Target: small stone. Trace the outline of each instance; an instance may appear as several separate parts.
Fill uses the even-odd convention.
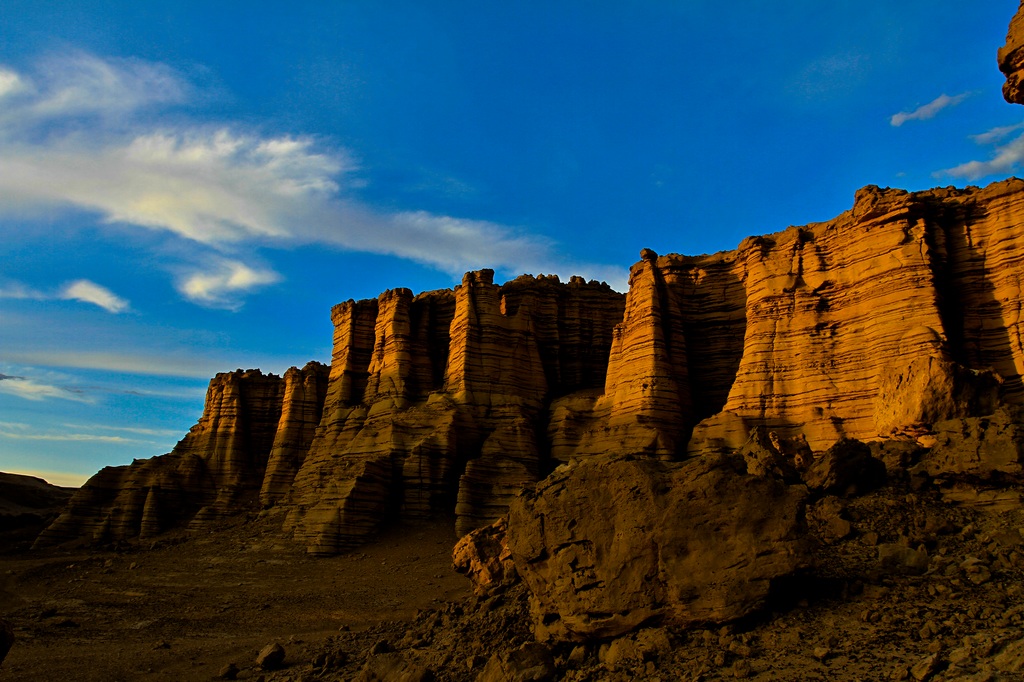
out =
[[[234,680],[236,679],[240,670],[234,663],[229,663],[220,669],[218,676],[219,679]]]
[[[910,673],[913,678],[919,682],[926,680],[931,677],[937,667],[939,657],[937,653],[933,654],[922,659],[910,669]]]
[[[819,646],[814,648],[813,654],[815,658],[822,661],[829,657],[832,652],[830,648],[822,646]]]
[[[732,669],[733,676],[738,679],[744,679],[750,677],[752,670],[749,661],[741,659],[735,662]]]
[[[285,650],[281,645],[275,642],[264,647],[259,653],[256,659],[256,665],[265,670],[272,670],[281,668],[285,657]]]
[[[391,652],[393,649],[389,642],[382,639],[375,642],[368,651],[368,655],[378,655]]]

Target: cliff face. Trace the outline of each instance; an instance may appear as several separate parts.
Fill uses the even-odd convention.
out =
[[[252,503],[266,480],[273,491],[274,473],[279,472],[294,445],[301,449],[309,444],[300,437],[318,423],[323,391],[316,388],[326,384],[327,368],[319,363],[310,363],[300,370],[291,368],[284,379],[252,370],[219,374],[210,381],[202,417],[169,454],[101,470],[74,494],[64,511],[38,538],[35,546],[46,546],[83,538],[102,542],[153,536],[173,526],[188,522],[195,526]],[[292,387],[310,387],[310,395]]]
[[[566,285],[553,278],[525,276],[497,287],[491,270],[468,273],[455,291],[435,291],[414,296],[405,288],[386,292],[375,301],[347,302],[333,308],[335,331],[331,378],[324,415],[305,460],[294,481],[286,525],[315,554],[331,554],[364,540],[384,519],[395,516],[414,517],[455,510],[457,531],[463,532],[496,520],[522,485],[540,479],[548,448],[541,435],[551,397],[602,386],[614,324],[621,318],[622,296],[603,285],[574,278]]]
[[[1007,102],[1013,103],[1024,104],[1024,92],[1022,92],[1022,80],[1024,80],[1024,2],[1011,21],[1005,45],[998,52],[998,61],[999,67],[1006,77],[1006,81],[1003,87],[1003,95]]]
[[[255,500],[281,511],[286,528],[314,554],[333,554],[362,541],[388,519],[454,512],[459,534],[501,517],[521,485],[538,480],[562,461],[620,453],[669,459],[741,448],[755,426],[819,452],[841,438],[917,437],[935,423],[990,414],[1003,404],[1024,404],[1021,279],[1024,275],[1024,182],[1012,179],[983,188],[939,189],[916,193],[871,187],[858,191],[853,208],[830,221],[745,240],[733,251],[692,257],[643,251],[624,297],[600,283],[525,276],[498,286],[489,270],[468,273],[455,289],[421,293],[396,288],[373,300],[344,302],[333,309],[334,345],[331,368],[313,364],[279,378],[248,371],[218,376],[211,385],[203,418],[170,455],[101,471],[80,492],[40,542],[58,542],[77,537],[119,538],[151,535],[182,519],[197,524]]]

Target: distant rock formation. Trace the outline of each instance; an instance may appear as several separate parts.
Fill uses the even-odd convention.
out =
[[[52,485],[37,477],[0,472],[0,543],[10,546],[17,542],[31,542],[33,538],[57,517],[74,492],[73,488]]]
[[[832,220],[744,240],[736,250],[701,256],[659,255],[646,248],[632,269],[626,297],[597,282],[526,276],[496,286],[490,269],[469,273],[455,289],[414,294],[405,288],[333,307],[334,347],[330,370],[314,363],[281,378],[240,371],[213,379],[203,418],[171,454],[101,471],[86,484],[40,544],[87,538],[147,537],[178,523],[199,524],[259,499],[312,554],[334,554],[363,541],[387,520],[453,513],[459,535],[497,520],[520,489],[575,458],[625,454],[668,460],[742,450],[756,426],[775,444],[747,454],[757,468],[803,467],[839,439],[918,438],[936,423],[977,418],[1024,402],[1024,296],[1024,182],[1012,179],[981,188],[945,188],[913,193],[870,186],[857,192],[853,208]]]
[[[1003,95],[1007,102],[1020,104],[1024,104],[1024,91],[1022,91],[1022,80],[1024,80],[1024,2],[1020,7],[1010,23],[1005,45],[998,52],[998,61],[999,67],[1006,77],[1006,81],[1003,87]]]
[[[171,453],[123,466],[103,468],[76,492],[61,515],[37,539],[35,545],[39,547],[83,539],[101,542],[150,537],[185,522],[197,525],[251,504],[262,494],[271,499],[280,486],[281,472],[297,466],[295,461],[308,447],[312,430],[319,421],[327,377],[327,367],[313,361],[300,370],[292,367],[283,378],[251,370],[217,374],[210,382],[202,417]]]

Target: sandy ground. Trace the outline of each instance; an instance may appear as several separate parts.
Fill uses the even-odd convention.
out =
[[[378,542],[345,556],[314,560],[272,528],[280,522],[236,519],[214,532],[196,537],[181,533],[161,540],[157,547],[125,551],[23,552],[0,555],[0,614],[14,625],[17,641],[0,669],[0,681],[211,680],[230,662],[243,669],[240,679],[246,678],[259,650],[271,642],[281,642],[287,653],[286,664],[306,661],[328,636],[345,629],[355,633],[385,619],[410,619],[419,611],[469,595],[469,582],[451,570],[451,549],[454,542],[450,523],[425,524],[393,530]]]

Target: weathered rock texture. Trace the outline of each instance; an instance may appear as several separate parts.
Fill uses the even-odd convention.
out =
[[[319,417],[327,374],[327,368],[319,363],[309,363],[301,370],[290,368],[284,379],[252,370],[218,374],[209,384],[202,418],[169,454],[101,470],[76,492],[61,515],[38,538],[35,546],[45,546],[78,539],[89,539],[101,542],[150,537],[184,522],[197,525],[252,504],[263,488],[266,495],[274,495],[274,474],[291,465],[296,450],[303,450]]]
[[[454,570],[467,576],[473,584],[475,594],[482,595],[505,586],[515,580],[517,575],[507,542],[507,520],[503,518],[490,525],[473,531],[463,536],[456,544],[453,551],[453,566]]]
[[[748,475],[743,458],[736,456],[709,456],[678,463],[663,462],[650,458],[594,458],[558,469],[533,491],[516,498],[509,510],[508,543],[517,569],[533,594],[531,609],[538,639],[581,640],[619,636],[646,623],[661,622],[682,626],[731,621],[761,607],[773,580],[791,573],[808,561],[803,506],[807,491],[803,486],[787,486],[779,478]]]
[[[604,285],[575,278],[565,285],[555,277],[522,277],[500,286],[494,284],[492,270],[468,273],[457,288],[414,295],[407,288],[385,292],[376,300],[342,303],[331,311],[335,329],[331,376],[323,417],[303,465],[295,476],[286,526],[316,554],[332,554],[363,541],[385,519],[396,515],[412,518],[454,509],[457,529],[461,534],[497,520],[520,488],[545,474],[548,448],[543,436],[550,399],[578,391],[599,389],[604,381],[614,325],[622,318],[622,296]]]
[[[870,186],[857,192],[853,208],[832,220],[744,240],[735,250],[693,257],[644,251],[630,273],[630,292],[624,297],[600,283],[525,276],[497,286],[489,270],[468,273],[455,289],[421,293],[396,288],[370,300],[345,302],[333,308],[334,350],[328,378],[322,368],[290,371],[283,380],[251,373],[213,382],[203,419],[170,456],[104,471],[93,478],[47,535],[47,541],[154,534],[179,519],[206,519],[234,508],[257,492],[262,505],[282,511],[285,527],[314,554],[333,554],[363,541],[387,520],[453,512],[460,535],[498,519],[519,489],[574,458],[636,453],[667,460],[742,449],[756,426],[769,441],[746,453],[752,466],[790,477],[779,456],[798,470],[811,465],[810,451],[823,451],[840,439],[917,438],[941,421],[978,418],[1024,401],[1024,337],[1021,284],[1024,273],[1024,182],[1012,178],[983,188],[939,189],[913,193]]]
[[[1006,77],[1006,81],[1003,87],[1004,98],[1011,103],[1024,104],[1024,92],[1022,92],[1022,78],[1024,78],[1024,2],[1011,21],[1005,45],[998,52],[998,61],[999,67]]]
[[[736,251],[692,258],[677,256],[658,257],[655,267],[668,284],[665,296],[702,304],[691,310],[680,305],[687,346],[701,361],[690,364],[690,385],[706,396],[689,417],[697,423],[688,449],[695,452],[712,447],[739,448],[753,425],[762,424],[783,435],[804,434],[814,451],[823,449],[839,438],[875,439],[918,422],[990,413],[998,400],[1019,404],[1022,399],[1021,373],[1024,368],[1021,282],[1024,260],[1024,182],[1012,179],[983,188],[939,189],[916,193],[868,187],[858,191],[854,208],[833,220],[744,241]],[[708,369],[728,365],[735,371],[729,387],[707,376]],[[700,328],[729,328],[710,346]],[[634,279],[645,276],[646,264],[634,267]]]

